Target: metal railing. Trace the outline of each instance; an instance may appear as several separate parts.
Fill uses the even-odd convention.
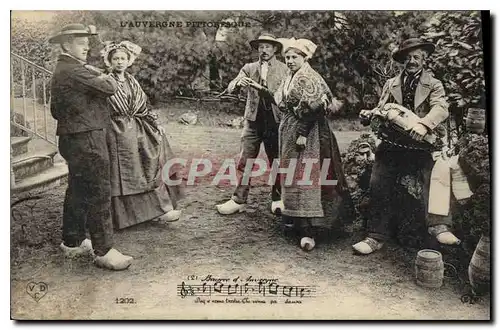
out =
[[[23,131],[37,136],[52,144],[57,145],[58,141],[56,134],[56,120],[50,115],[50,81],[52,76],[52,72],[12,52],[11,55],[11,124],[15,127]]]

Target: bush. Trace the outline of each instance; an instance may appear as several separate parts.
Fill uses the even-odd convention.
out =
[[[458,229],[463,233],[466,245],[471,247],[468,252],[472,255],[475,246],[482,235],[490,235],[491,220],[491,211],[490,207],[491,201],[491,172],[489,158],[489,143],[487,136],[470,133],[466,133],[460,140],[458,144],[459,152],[459,163],[465,174],[469,183],[471,189],[474,194],[464,205],[457,205],[457,216],[455,219]]]
[[[48,37],[50,34],[52,27],[52,23],[43,21],[39,22],[35,22],[24,19],[17,18],[13,18],[11,22],[11,51],[21,56],[30,60],[43,67],[47,68],[48,64],[52,61],[51,55],[52,49],[52,45],[48,43]]]
[[[491,174],[488,136],[466,132],[460,139],[457,144],[459,163],[466,176],[473,194],[468,200],[458,202],[452,195],[451,206],[451,213],[453,217],[453,233],[462,240],[460,246],[443,246],[429,239],[425,225],[421,220],[423,215],[417,202],[406,199],[408,204],[400,205],[400,211],[406,215],[401,220],[397,234],[397,238],[403,246],[417,249],[426,248],[432,248],[440,250],[446,258],[446,262],[454,264],[461,275],[465,274],[474,251],[482,235],[489,236],[491,232]],[[374,148],[374,141],[368,134],[364,134],[358,139],[352,142],[343,157],[343,163],[348,182],[358,215],[357,224],[358,229],[365,224],[365,220],[369,217],[368,211],[370,198],[376,203],[377,196],[369,196],[369,180],[374,159],[360,157],[357,151],[362,143],[368,143]],[[398,195],[406,192],[396,191],[393,199],[398,200]]]
[[[429,66],[433,71],[443,82],[450,104],[450,109],[455,116],[458,125],[463,124],[462,119],[468,108],[486,108],[482,33],[481,28],[481,18],[479,12],[442,12],[436,14],[430,22],[430,26],[425,36],[427,40],[434,42],[437,46],[436,50],[429,62]]]
[[[97,25],[102,41],[112,40],[116,41],[129,40],[141,46],[143,51],[130,71],[136,76],[153,102],[165,101],[176,95],[192,95],[199,87],[222,91],[245,63],[257,60],[257,55],[247,43],[264,31],[273,33],[278,37],[309,38],[319,46],[315,55],[311,60],[311,64],[324,78],[336,96],[346,102],[342,112],[343,116],[354,116],[363,108],[374,108],[386,80],[398,73],[401,67],[391,59],[391,51],[404,39],[425,34],[428,39],[439,45],[428,66],[445,83],[453,108],[466,108],[476,104],[481,108],[484,100],[484,79],[479,12],[438,12],[412,11],[405,12],[383,11],[341,12],[335,11],[155,11],[67,11],[58,13],[52,22],[35,23],[13,19],[12,37],[13,51],[52,71],[59,50],[46,42],[47,37],[60,29],[63,25],[73,22]],[[250,27],[232,30],[226,41],[216,41],[217,28],[211,27],[153,27],[129,27],[127,23],[138,21],[164,21],[175,22],[208,21],[219,22],[226,19],[232,19],[237,22],[250,23]],[[99,54],[99,39],[95,39],[89,61],[93,64],[104,66]]]

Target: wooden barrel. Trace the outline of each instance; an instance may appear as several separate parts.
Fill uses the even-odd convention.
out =
[[[490,288],[490,237],[483,235],[479,241],[477,245],[474,253],[471,259],[468,270],[469,280],[472,287],[474,293],[479,295],[489,292]]]
[[[415,261],[415,265],[416,281],[417,285],[427,288],[439,288],[443,285],[444,271],[444,265],[441,253],[437,251],[428,249],[425,249],[418,252],[417,257]]]
[[[470,108],[467,113],[466,122],[466,127],[467,131],[474,133],[480,134],[484,132],[486,120],[485,109]]]

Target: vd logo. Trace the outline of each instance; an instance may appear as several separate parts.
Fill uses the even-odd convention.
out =
[[[33,282],[31,282],[27,284],[26,290],[29,295],[37,302],[41,299],[46,295],[48,291],[48,287],[46,283],[42,282],[37,283]]]

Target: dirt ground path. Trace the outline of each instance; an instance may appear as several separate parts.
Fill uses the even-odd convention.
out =
[[[87,260],[64,260],[58,249],[64,186],[44,194],[46,202],[37,206],[42,217],[26,220],[24,230],[30,233],[32,242],[38,234],[47,236],[34,247],[17,247],[13,261],[11,277],[11,316],[15,319],[296,319],[449,319],[488,320],[490,316],[489,301],[473,304],[465,304],[460,301],[461,292],[452,280],[446,279],[443,288],[434,291],[421,288],[414,284],[411,260],[402,260],[399,247],[391,245],[379,253],[366,257],[352,255],[351,246],[357,235],[346,234],[321,245],[311,253],[300,251],[294,239],[282,233],[279,218],[270,214],[268,200],[269,188],[261,185],[251,189],[249,209],[244,213],[228,216],[218,216],[214,206],[231,196],[232,187],[203,186],[189,187],[182,205],[184,210],[181,221],[164,225],[146,223],[117,232],[115,236],[116,248],[135,257],[134,263],[128,271],[112,272],[96,268]],[[252,295],[250,300],[243,300],[244,296],[188,296],[184,298],[178,295],[177,288],[183,281],[187,284],[200,284],[209,274],[214,278],[243,279],[239,282],[242,287],[250,275],[254,279],[278,279],[277,284],[295,286],[316,286],[314,297],[275,297],[268,291],[265,297]],[[181,157],[212,157],[217,158],[238,155],[240,130],[200,126],[188,127],[173,123],[166,126],[173,149]],[[48,288],[46,295],[37,302],[27,293],[27,284],[44,282]],[[339,132],[338,137],[341,150],[360,134],[355,132]],[[19,228],[13,225],[13,239],[19,235]],[[116,303],[117,298],[127,302],[135,303]],[[34,230],[35,223],[44,230]],[[287,299],[298,303],[285,303]]]

